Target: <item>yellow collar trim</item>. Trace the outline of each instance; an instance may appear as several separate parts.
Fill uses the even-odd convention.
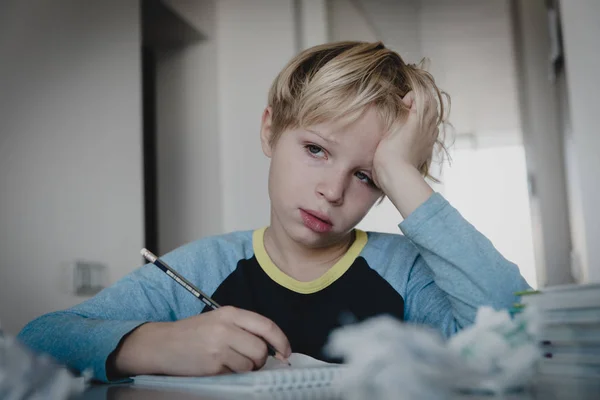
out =
[[[309,294],[317,292],[329,286],[338,279],[349,269],[368,241],[368,236],[364,231],[355,229],[355,239],[345,255],[337,262],[325,273],[317,279],[307,282],[299,281],[289,276],[282,271],[274,264],[266,251],[264,244],[264,238],[265,228],[258,229],[253,232],[253,249],[259,264],[263,270],[273,281],[286,288],[295,292],[303,294]]]

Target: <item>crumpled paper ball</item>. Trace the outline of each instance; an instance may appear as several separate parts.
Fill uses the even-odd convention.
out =
[[[525,387],[530,379],[534,364],[541,354],[534,338],[535,319],[526,314],[511,319],[506,311],[496,311],[488,307],[481,307],[478,311],[475,323],[446,340],[436,331],[427,327],[401,322],[389,316],[378,316],[357,324],[347,325],[333,332],[325,349],[331,356],[343,358],[347,366],[347,370],[336,383],[342,397],[349,400],[368,399],[447,399],[452,393],[469,392],[501,393]]]
[[[526,386],[533,376],[535,370],[534,365],[541,355],[540,347],[536,339],[540,324],[538,311],[532,308],[526,310],[512,319],[507,311],[497,311],[490,307],[480,307],[474,324],[464,329],[449,339],[447,345],[449,350],[460,356],[460,360],[477,373],[472,379],[465,379],[461,381],[463,386],[496,393]]]

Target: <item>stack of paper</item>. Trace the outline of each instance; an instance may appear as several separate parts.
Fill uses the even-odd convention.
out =
[[[580,388],[589,386],[594,390],[600,390],[600,284],[588,284],[584,285],[564,285],[547,288],[540,291],[522,294],[521,302],[525,308],[534,308],[539,311],[541,324],[539,332],[539,339],[544,358],[538,363],[538,376],[543,379],[556,381],[568,380]]]

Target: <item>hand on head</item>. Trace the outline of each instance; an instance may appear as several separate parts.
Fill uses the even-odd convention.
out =
[[[383,176],[389,175],[388,170],[390,171],[409,166],[421,171],[430,163],[433,149],[439,134],[439,116],[436,102],[432,96],[426,96],[424,106],[423,115],[420,119],[414,92],[410,91],[402,100],[403,104],[408,108],[407,117],[405,121],[387,134],[380,142],[376,150],[374,158],[374,173],[377,184],[385,191],[385,182],[381,182]]]

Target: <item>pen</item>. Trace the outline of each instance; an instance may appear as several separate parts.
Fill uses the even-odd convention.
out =
[[[140,252],[145,259],[152,263],[164,272],[188,291],[213,310],[220,308],[220,305],[173,269],[147,249],[143,248]],[[276,358],[280,361],[290,365],[289,361],[284,358],[272,345],[265,340],[269,355]]]

